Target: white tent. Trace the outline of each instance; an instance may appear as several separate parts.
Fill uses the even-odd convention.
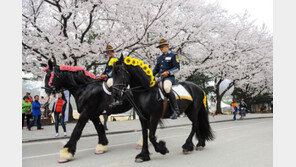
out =
[[[230,109],[230,105],[225,103],[221,102],[221,108],[225,108],[229,107]]]

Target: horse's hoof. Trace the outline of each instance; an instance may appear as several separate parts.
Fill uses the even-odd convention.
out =
[[[63,148],[60,152],[60,160],[58,160],[59,163],[63,163],[68,162],[68,161],[73,159],[73,154],[68,151],[68,148]]]
[[[196,146],[196,150],[199,151],[201,151],[205,148],[202,146]]]
[[[159,151],[159,153],[161,153],[163,155],[167,154],[168,152],[169,154],[169,150],[166,148]]]
[[[187,149],[183,149],[183,154],[189,154],[191,151]]]
[[[95,152],[94,154],[98,155],[106,153],[104,152]]]
[[[58,163],[65,163],[69,161],[70,160],[58,160]]]
[[[151,159],[149,158],[137,158],[136,157],[135,162],[140,163],[145,161],[149,161]]]
[[[183,153],[186,154],[194,150],[194,146],[193,143],[186,143],[182,146],[183,150]]]
[[[167,153],[169,153],[169,151],[166,147],[166,142],[161,140],[159,143],[157,150],[157,152],[162,153],[160,154],[165,155]]]
[[[107,145],[103,146],[105,145],[99,144],[98,144],[96,148],[95,153],[96,155],[105,153],[106,151],[107,153]]]
[[[144,154],[138,154],[136,157],[135,162],[140,163],[140,162],[149,161],[150,159],[149,153],[148,155]]]
[[[144,160],[140,158],[136,158],[135,161],[135,162],[139,163],[144,162]]]

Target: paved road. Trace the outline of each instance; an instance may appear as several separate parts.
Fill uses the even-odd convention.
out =
[[[254,167],[270,167],[274,164],[272,162],[273,140],[273,122],[272,118],[267,118],[263,119],[259,119],[230,122],[223,122],[211,124],[215,132],[216,139],[208,143],[206,147],[203,151],[194,151],[190,154],[184,155],[181,148],[185,141],[190,131],[191,126],[185,126],[174,128],[158,129],[158,138],[166,141],[170,153],[166,155],[162,155],[155,152],[151,145],[150,149],[151,156],[151,161],[142,163],[135,163],[134,158],[140,152],[136,149],[136,142],[142,134],[138,132],[120,134],[108,135],[109,143],[109,152],[101,155],[95,155],[94,151],[97,141],[97,137],[82,137],[78,143],[77,150],[74,160],[64,164],[58,164],[57,161],[59,158],[59,151],[67,140],[63,139],[59,140],[25,143],[22,144],[23,152],[23,157],[22,162],[24,167],[68,166],[74,167],[89,166],[103,167],[148,166],[156,166],[185,167],[189,166],[208,167]],[[198,143],[194,138],[194,144]]]
[[[28,131],[25,127],[22,131],[22,140],[23,142],[27,142],[45,140],[56,140],[55,135],[55,130],[54,125],[51,125],[47,126],[43,126],[44,130],[41,131],[37,130],[36,126],[32,127],[32,131]],[[124,121],[108,122],[107,125],[109,129],[106,134],[112,134],[126,132],[130,132],[139,131],[141,130],[140,121],[138,120],[131,120],[127,121]],[[187,125],[191,125],[191,121],[186,117],[182,117],[175,120],[167,119],[162,120],[164,121],[166,127],[174,126]],[[83,131],[82,136],[88,136],[92,135],[96,137],[97,133],[91,121],[89,121],[86,125]],[[209,115],[209,119],[211,123],[215,122],[224,121],[232,121],[233,117],[233,115],[218,115],[214,117],[210,116]],[[247,114],[246,119],[273,117],[273,114],[269,113],[264,113],[266,114]],[[76,124],[72,123],[68,123],[66,126],[68,132],[72,132]],[[60,125],[60,132],[59,130],[61,136],[62,134],[62,128]],[[65,138],[62,136],[58,137],[61,138]]]

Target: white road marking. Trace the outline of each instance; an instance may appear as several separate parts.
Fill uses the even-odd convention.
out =
[[[231,129],[238,128],[239,126],[239,128],[252,125],[261,124],[268,122],[269,121],[264,121],[262,122],[252,123],[244,125],[237,126],[225,128],[221,128],[213,131],[221,131]],[[24,157],[22,158],[23,160],[28,159],[38,158],[43,157],[55,155],[59,155],[59,153],[53,153],[49,154],[46,154],[34,156]],[[165,139],[179,137],[187,136],[189,134],[185,134],[181,135],[175,135],[167,137],[162,137],[158,139]],[[107,146],[110,147],[115,147],[125,145],[131,144],[135,144],[137,142],[129,142],[125,143],[113,145]],[[89,148],[85,149],[78,150],[75,152],[80,152],[92,150],[95,150],[95,148]],[[180,128],[185,128],[183,127],[176,127],[177,128],[160,129],[163,130],[173,129]],[[130,132],[133,133],[141,133],[139,132]],[[122,134],[117,134],[120,135],[124,135]],[[112,136],[114,136],[113,134]]]

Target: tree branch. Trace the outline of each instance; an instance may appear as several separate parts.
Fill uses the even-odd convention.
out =
[[[30,49],[36,53],[40,55],[47,60],[49,58],[47,57],[43,54],[37,49],[29,46],[27,45],[23,42],[22,43],[22,44],[25,50],[26,49]]]
[[[90,29],[93,23],[92,18],[93,20],[93,13],[95,9],[97,6],[98,5],[93,5],[93,7],[89,15],[89,23],[87,27],[84,32],[83,32],[81,36],[80,43],[83,43],[84,39],[84,38],[86,34]]]

